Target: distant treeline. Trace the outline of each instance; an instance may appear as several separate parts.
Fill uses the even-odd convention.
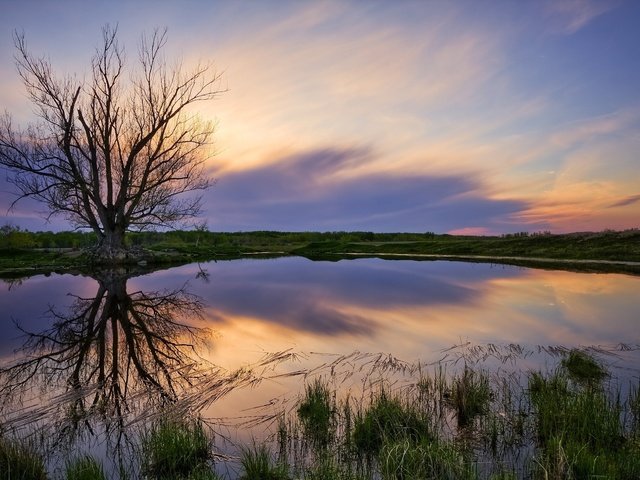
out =
[[[287,232],[265,231],[237,232],[213,232],[201,230],[184,230],[136,232],[127,233],[126,242],[131,246],[166,246],[167,248],[183,246],[253,246],[269,244],[289,245],[304,244],[315,242],[338,242],[343,243],[381,241],[387,242],[404,241],[419,241],[434,237],[435,233],[384,233],[362,232]],[[78,249],[90,247],[97,243],[97,238],[94,232],[71,231],[59,232],[43,231],[31,232],[12,225],[0,226],[0,249],[28,249],[39,248],[43,249],[64,248]]]
[[[338,252],[379,253],[454,254],[548,256],[556,258],[617,258],[636,259],[640,254],[640,230],[634,229],[619,232],[610,230],[594,233],[552,234],[548,232],[527,233],[522,232],[492,236],[464,236],[432,233],[379,233],[359,231],[351,232],[288,232],[266,231],[236,232],[211,232],[203,228],[192,230],[152,231],[127,233],[126,241],[129,246],[149,248],[155,250],[171,250],[185,253],[194,252],[224,253],[271,252],[304,254],[333,253]],[[41,249],[83,249],[97,244],[97,236],[92,232],[30,232],[13,226],[0,227],[0,250]]]

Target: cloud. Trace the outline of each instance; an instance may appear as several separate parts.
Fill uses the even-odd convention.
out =
[[[446,305],[469,305],[479,301],[482,291],[464,283],[459,284],[452,280],[450,268],[465,269],[465,282],[483,280],[489,272],[479,269],[470,270],[463,265],[440,266],[434,262],[428,266],[416,262],[397,266],[392,262],[378,262],[374,260],[361,260],[334,262],[314,262],[311,269],[309,260],[298,258],[287,258],[274,263],[270,261],[255,261],[238,263],[220,262],[208,265],[211,275],[209,283],[192,283],[189,288],[209,305],[207,317],[219,324],[243,318],[259,319],[267,323],[296,330],[331,336],[342,334],[364,336],[374,335],[379,327],[375,319],[368,315],[368,311],[385,312],[406,309],[428,308]],[[171,281],[178,281],[174,272]]]
[[[548,0],[546,7],[549,17],[554,21],[554,26],[558,32],[568,35],[573,34],[590,24],[594,19],[616,7],[616,2],[597,0]]]
[[[475,180],[464,176],[446,175],[431,175],[409,171],[358,173],[359,164],[373,162],[375,157],[369,149],[338,149],[326,148],[299,153],[267,165],[238,172],[227,172],[207,195],[207,212],[212,228],[226,230],[246,230],[265,229],[288,230],[360,230],[383,231],[445,231],[479,225],[496,228],[508,224],[510,217],[527,208],[525,202],[492,199],[482,192],[482,185]]]
[[[620,200],[613,203],[608,207],[610,208],[623,207],[631,205],[640,202],[640,194],[636,194],[638,195],[634,195],[628,196]]]

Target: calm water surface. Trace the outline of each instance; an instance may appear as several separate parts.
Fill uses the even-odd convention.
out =
[[[578,273],[456,262],[362,259],[334,262],[313,262],[300,258],[245,260],[198,264],[131,276],[118,272],[96,272],[94,277],[75,275],[36,276],[0,286],[2,384],[0,419],[6,429],[25,435],[49,429],[89,446],[88,431],[101,431],[104,438],[93,446],[109,457],[108,449],[119,445],[123,431],[136,428],[137,420],[180,399],[188,398],[188,407],[221,424],[252,416],[257,405],[274,405],[293,394],[303,381],[287,373],[313,370],[354,352],[390,354],[408,362],[430,362],[453,357],[451,346],[516,345],[534,352],[539,346],[596,346],[617,351],[610,359],[635,377],[635,353],[624,350],[640,345],[640,278],[626,275]],[[254,378],[217,381],[246,365],[253,369]],[[519,368],[538,368],[539,357],[524,355]],[[283,362],[261,361],[274,352],[287,352]],[[350,360],[356,369],[358,360],[369,358],[361,355]],[[255,386],[256,377],[270,377]]]

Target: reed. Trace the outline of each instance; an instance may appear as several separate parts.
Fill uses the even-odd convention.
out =
[[[65,472],[65,476],[66,480],[107,480],[101,463],[94,458],[88,455],[83,456],[77,457],[67,462]]]
[[[0,480],[47,480],[47,474],[43,459],[32,446],[18,441],[0,437]]]
[[[243,473],[240,477],[241,480],[289,480],[288,467],[284,464],[274,461],[271,453],[268,447],[263,444],[255,444],[251,447],[243,447],[241,454],[241,465],[243,469]]]
[[[161,420],[153,425],[142,437],[142,470],[143,474],[155,479],[165,479],[188,478],[192,475],[198,475],[201,479],[209,470],[208,464],[212,456],[211,449],[211,442],[201,422],[197,420],[181,420],[169,417]],[[217,478],[211,473],[207,478]]]

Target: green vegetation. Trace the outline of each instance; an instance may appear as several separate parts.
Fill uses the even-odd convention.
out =
[[[610,265],[588,261],[640,262],[640,230],[636,229],[621,232],[579,233],[555,235],[549,233],[531,234],[526,233],[498,236],[456,236],[430,233],[314,232],[279,232],[265,231],[222,233],[200,229],[188,231],[147,232],[127,233],[126,244],[137,253],[131,257],[137,262],[141,259],[148,263],[180,263],[251,256],[298,255],[314,259],[334,260],[359,256],[378,256],[387,258],[435,259],[440,258],[505,263],[553,268],[577,268],[598,271],[623,271],[637,274],[640,269],[637,265]],[[23,270],[52,271],[58,268],[79,268],[88,266],[92,258],[84,253],[97,242],[94,234],[83,232],[29,232],[6,225],[0,229],[0,272]]]
[[[335,424],[335,405],[331,397],[331,393],[328,385],[320,379],[316,379],[311,384],[306,386],[306,395],[297,410],[299,418],[303,426],[305,437],[310,439],[314,445],[321,448],[327,446],[334,436]]]
[[[458,425],[461,427],[467,427],[478,416],[488,411],[492,394],[488,376],[482,372],[477,372],[466,366],[461,376],[454,377],[451,391],[448,397],[450,403],[456,411]]]
[[[107,480],[102,465],[97,460],[90,456],[86,455],[74,459],[68,462],[65,471],[65,476],[66,480]]]
[[[45,480],[47,477],[43,459],[33,448],[16,440],[12,440],[0,437],[0,480]]]
[[[380,468],[382,479],[387,480],[456,480],[477,479],[476,475],[469,458],[453,443],[438,441],[422,441],[417,444],[407,439],[393,442],[385,442],[379,456]]]
[[[290,478],[288,474],[288,469],[286,465],[278,462],[274,462],[270,451],[265,445],[255,445],[250,448],[242,448],[241,463],[244,472],[240,479],[243,480],[287,480]]]
[[[492,376],[468,363],[458,372],[447,376],[441,366],[430,376],[420,369],[410,369],[411,383],[405,384],[379,379],[369,383],[368,393],[356,401],[350,392],[340,392],[324,377],[311,379],[292,409],[276,414],[280,421],[275,435],[239,448],[239,470],[221,478],[213,471],[212,454],[216,446],[199,420],[164,418],[152,425],[141,437],[137,460],[145,479],[218,480],[222,478],[249,480],[510,480],[587,479],[620,480],[640,477],[640,433],[638,418],[638,387],[624,393],[607,381],[614,377],[590,351],[572,350],[565,353],[552,371]],[[3,439],[0,443],[0,479],[47,479],[42,459],[29,449]],[[79,457],[67,463],[66,479],[105,479],[101,466],[92,457]],[[596,371],[598,375],[576,376],[575,364]]]
[[[586,353],[577,349],[573,349],[569,353],[562,361],[561,364],[571,378],[575,381],[583,383],[599,383],[607,374],[606,370],[592,357]]]
[[[418,444],[424,441],[429,441],[433,438],[429,421],[415,405],[404,401],[399,397],[390,395],[383,389],[373,398],[370,406],[363,412],[358,412],[355,421],[353,433],[353,444],[358,454],[370,457],[377,455],[385,444],[401,441],[407,441],[413,444]]]
[[[640,446],[637,442],[637,426],[632,431],[625,431],[621,418],[623,407],[618,397],[609,395],[600,385],[574,383],[560,370],[548,378],[536,373],[532,374],[529,381],[529,388],[531,400],[536,416],[536,441],[539,450],[536,459],[536,470],[540,478],[585,478],[626,479],[640,477]]]
[[[144,461],[141,469],[145,475],[158,480],[203,478],[216,478],[211,476],[203,477],[204,472],[211,472],[208,463],[212,456],[211,443],[201,423],[197,421],[187,421],[170,418],[159,421],[154,425],[142,437],[142,453]]]

